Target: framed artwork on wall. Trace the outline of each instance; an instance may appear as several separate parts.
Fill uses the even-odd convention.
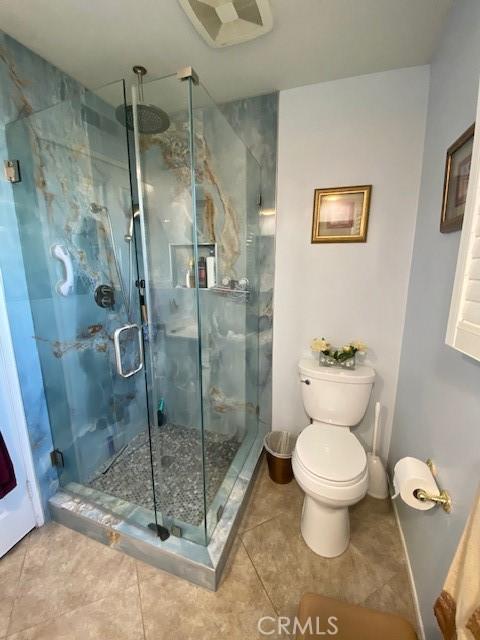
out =
[[[314,200],[311,243],[350,242],[365,242],[367,236],[368,220],[372,186],[368,185],[359,186],[342,187],[323,189],[315,189]]]
[[[465,131],[447,150],[440,229],[441,233],[446,233],[462,229],[463,220],[470,173],[475,127],[475,123]]]

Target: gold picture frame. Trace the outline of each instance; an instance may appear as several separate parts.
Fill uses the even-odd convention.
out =
[[[448,148],[446,157],[444,181],[440,230],[443,234],[462,229],[470,171],[473,148],[473,141],[475,130],[475,124],[473,124]]]
[[[367,234],[372,185],[355,186],[320,189],[315,189],[314,198],[311,243],[357,242],[366,242]]]

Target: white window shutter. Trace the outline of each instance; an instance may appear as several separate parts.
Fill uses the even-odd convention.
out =
[[[472,160],[465,211],[455,278],[446,337],[446,344],[480,361],[480,179],[480,94],[477,106],[477,125],[474,139]]]

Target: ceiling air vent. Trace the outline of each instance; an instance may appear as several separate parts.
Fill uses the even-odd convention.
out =
[[[180,4],[197,30],[209,45],[213,47],[222,47],[236,44],[256,38],[270,31],[273,25],[273,20],[269,0],[179,0]]]

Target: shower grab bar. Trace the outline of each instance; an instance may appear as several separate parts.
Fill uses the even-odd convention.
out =
[[[128,324],[115,330],[114,335],[114,340],[115,356],[117,372],[122,378],[128,378],[141,371],[144,365],[144,359],[142,334],[141,328],[136,324]],[[120,346],[120,335],[125,331],[130,330],[131,329],[136,329],[137,331],[140,360],[138,367],[128,372],[124,372],[122,362],[122,358]]]
[[[51,252],[52,256],[60,261],[64,268],[64,279],[59,281],[56,286],[56,290],[58,294],[66,297],[73,292],[74,276],[72,261],[70,254],[67,248],[60,244],[53,244],[51,247]]]

